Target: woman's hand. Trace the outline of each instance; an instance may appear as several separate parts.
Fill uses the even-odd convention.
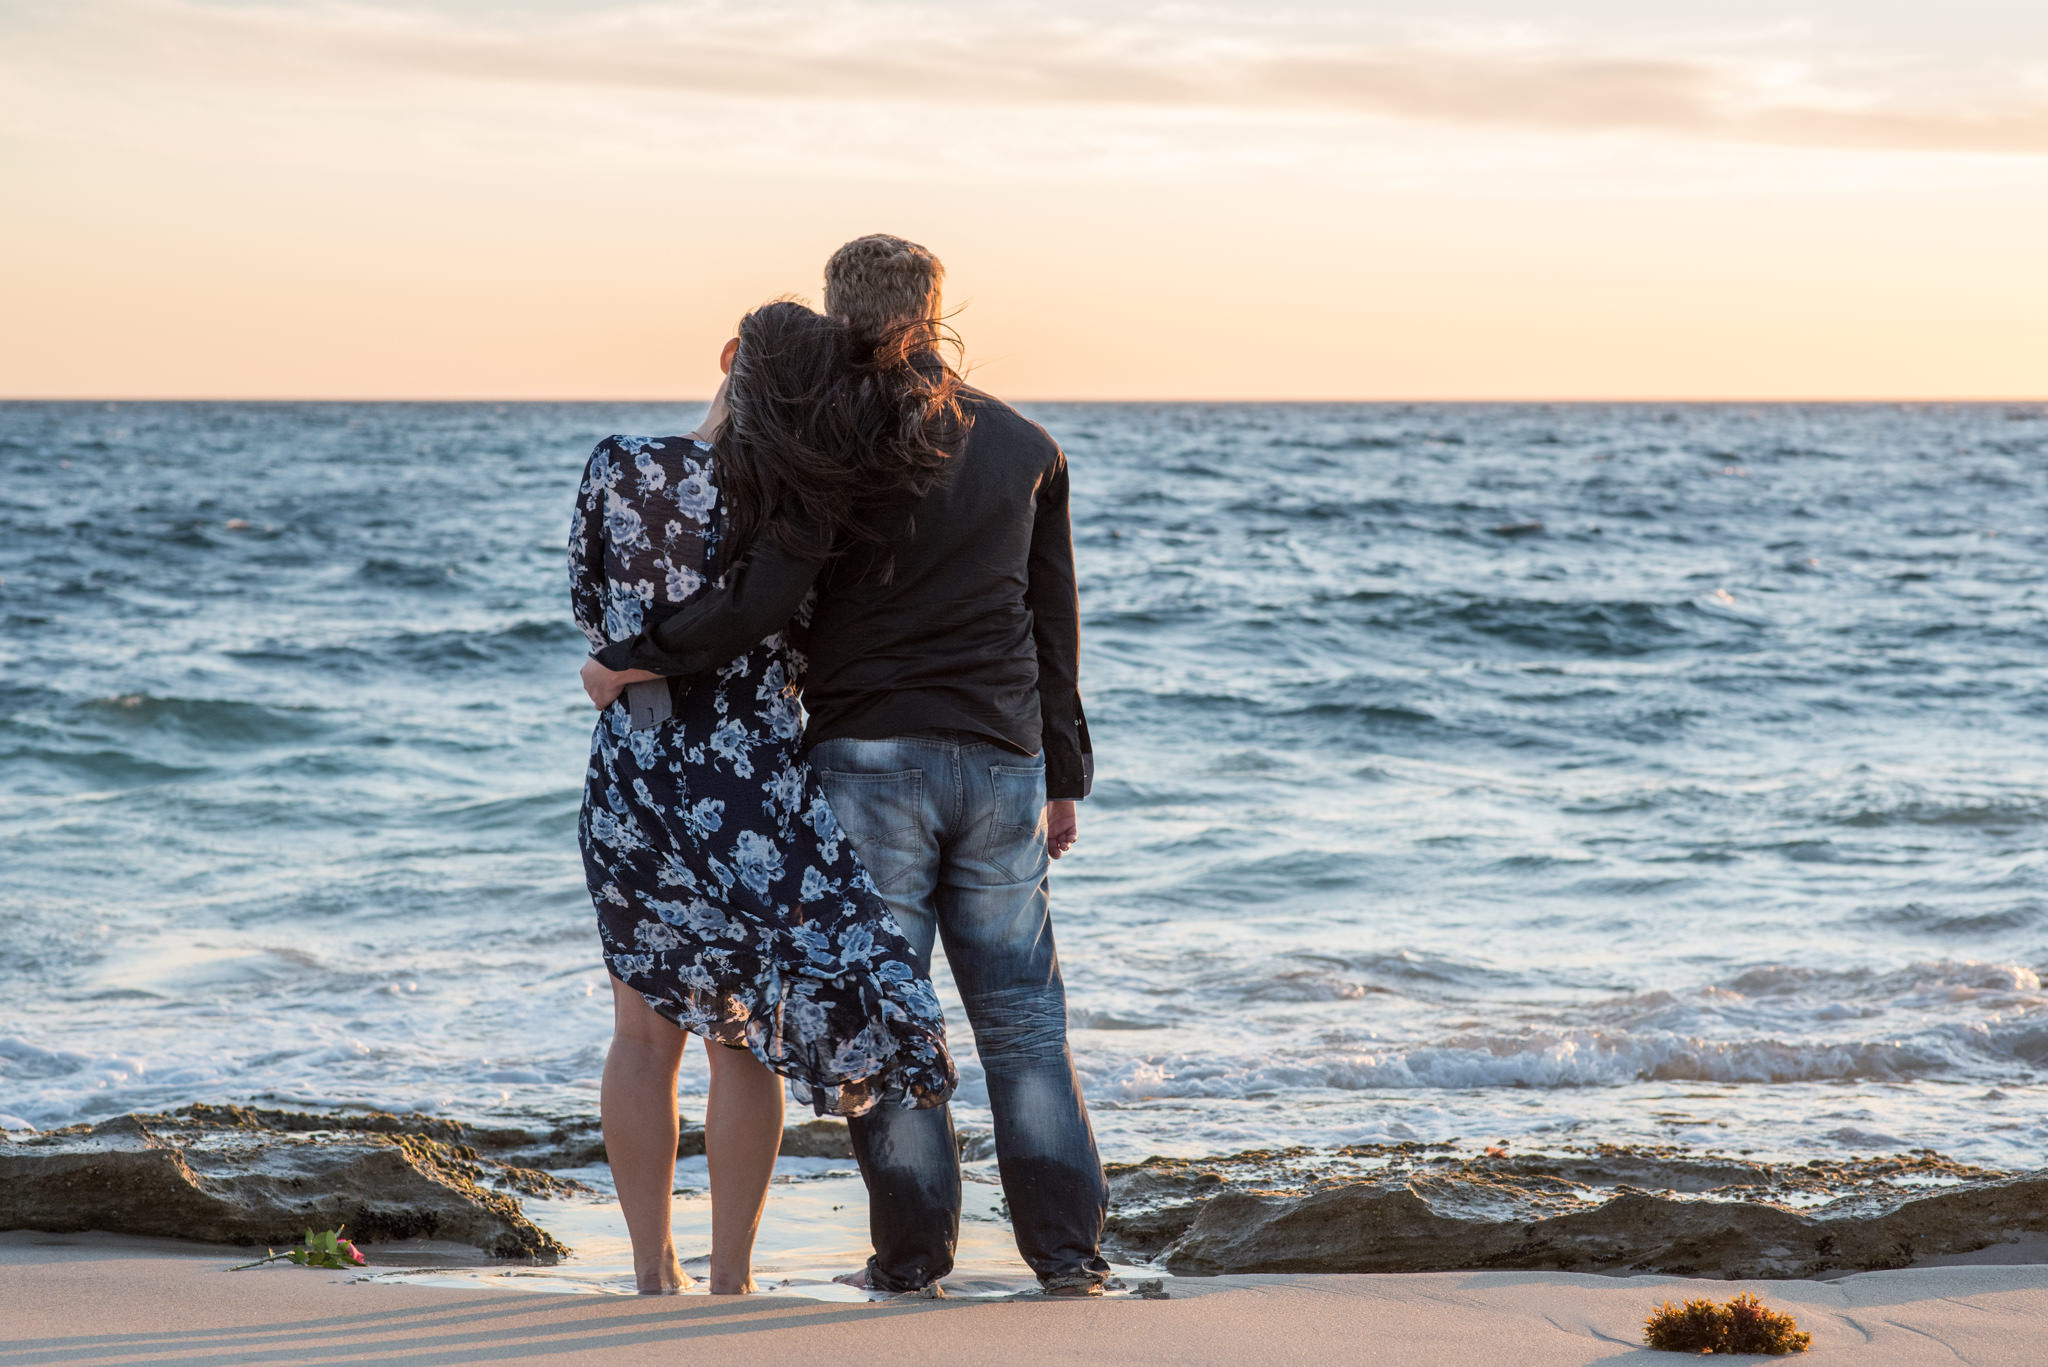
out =
[[[581,681],[594,706],[601,711],[617,700],[627,686],[633,683],[655,680],[664,676],[643,670],[613,671],[602,665],[594,657],[586,660],[580,672]]]
[[[1056,799],[1048,801],[1046,808],[1048,852],[1056,860],[1073,847],[1078,837],[1078,821],[1076,801]]]

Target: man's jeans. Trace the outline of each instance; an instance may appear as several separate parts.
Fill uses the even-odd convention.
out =
[[[833,739],[816,744],[809,756],[827,796],[924,967],[928,969],[935,936],[942,940],[977,1043],[993,1116],[998,1164],[1020,1253],[1049,1289],[1100,1282],[1109,1272],[1099,1253],[1108,1190],[1067,1044],[1065,999],[1050,925],[1043,760],[974,740],[903,737],[883,740]],[[880,1106],[850,1123],[852,1142],[870,1193],[871,1285],[886,1290],[918,1290],[952,1270],[961,1202],[960,1167],[949,1109],[907,1110]]]

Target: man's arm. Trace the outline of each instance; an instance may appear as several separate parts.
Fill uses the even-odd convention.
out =
[[[598,664],[611,671],[646,670],[659,675],[686,677],[709,673],[739,657],[788,623],[824,566],[825,560],[793,558],[771,540],[763,540],[727,577],[724,587],[711,589],[631,639],[614,643],[593,653]]]
[[[1056,451],[1055,460],[1039,487],[1025,597],[1033,618],[1048,799],[1053,802],[1086,798],[1092,786],[1093,757],[1078,687],[1079,617],[1071,529],[1066,455]]]

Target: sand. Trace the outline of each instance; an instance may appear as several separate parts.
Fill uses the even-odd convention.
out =
[[[457,1364],[895,1363],[958,1366],[1023,1363],[1488,1365],[1538,1367],[1681,1361],[1637,1346],[1640,1318],[1660,1299],[1751,1290],[1796,1314],[1815,1339],[1808,1364],[2034,1364],[2048,1362],[2048,1266],[1969,1266],[1868,1273],[1829,1282],[1741,1283],[1523,1273],[1236,1277],[1168,1280],[1172,1299],[903,1301],[859,1305],[788,1297],[652,1299],[360,1280],[355,1274],[278,1267],[227,1273],[231,1250],[199,1251],[144,1239],[16,1233],[0,1235],[0,1367],[90,1367],[94,1364],[312,1364],[370,1362]]]

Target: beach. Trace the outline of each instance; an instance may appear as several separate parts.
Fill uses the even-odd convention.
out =
[[[20,210],[0,225],[0,840],[0,1367],[309,1363],[1605,1364],[1766,1350],[1817,1364],[2048,1364],[2048,279],[2048,3],[1726,5],[849,0],[0,0],[0,143]]]
[[[1169,1299],[1116,1298],[1080,1303],[986,1298],[851,1304],[784,1295],[737,1299],[587,1296],[365,1282],[359,1275],[285,1268],[230,1274],[223,1270],[238,1253],[111,1237],[0,1234],[0,1366],[399,1361],[421,1364],[667,1364],[687,1360],[888,1362],[949,1367],[1016,1363],[1251,1364],[1371,1362],[1386,1367],[1564,1367],[1677,1360],[1639,1347],[1641,1318],[1661,1300],[1753,1290],[1798,1317],[1815,1341],[1800,1363],[1890,1367],[1963,1361],[1987,1367],[2036,1363],[2048,1324],[2048,1267],[1978,1266],[1863,1274],[1828,1282],[1736,1283],[1535,1273],[1463,1273],[1174,1279]]]

